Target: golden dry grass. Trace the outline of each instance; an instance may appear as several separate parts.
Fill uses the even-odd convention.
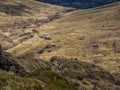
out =
[[[118,62],[120,59],[119,54],[120,56],[120,53],[116,53],[115,54],[114,49],[112,46],[114,40],[120,40],[119,33],[120,35],[120,15],[119,17],[120,11],[120,3],[118,2],[108,6],[110,5],[106,6],[92,9],[82,10],[78,10],[71,13],[67,14],[62,18],[54,21],[45,25],[38,27],[37,29],[41,34],[42,35],[47,33],[51,35],[52,36],[52,40],[48,41],[40,38],[36,36],[29,40],[28,40],[9,50],[7,51],[15,55],[20,57],[21,56],[29,53],[33,53],[34,57],[43,59],[48,60],[53,56],[62,56],[70,58],[77,58],[84,61],[91,62],[95,63],[103,67],[107,70],[111,71],[112,73],[116,72],[119,73],[120,71],[120,65]],[[63,47],[58,50],[48,53],[49,52],[45,52],[42,54],[41,55],[37,53],[38,51],[47,45],[48,44],[55,44],[60,45]],[[93,44],[97,45],[96,44],[98,45],[97,49],[94,48]]]
[[[1,42],[4,46],[6,50],[7,49],[13,47],[13,46],[18,44],[21,43],[21,42],[27,40],[24,38],[28,38],[32,33],[32,29],[36,28],[38,26],[34,24],[38,21],[39,25],[40,24],[42,24],[42,22],[39,22],[39,21],[46,20],[51,16],[55,15],[58,11],[61,12],[65,10],[65,8],[58,6],[56,6],[48,4],[43,3],[33,0],[7,0],[4,2],[0,2],[1,7],[0,10],[0,34],[4,35],[5,37],[0,37],[1,38],[0,40],[0,44]],[[24,33],[30,33],[30,34],[25,36],[25,35],[23,35]],[[8,38],[4,38],[7,37],[9,38],[9,40],[5,40]],[[24,36],[22,38],[20,35],[22,35]],[[27,27],[27,28],[25,27],[26,25]],[[12,43],[10,42],[11,40],[12,42]]]

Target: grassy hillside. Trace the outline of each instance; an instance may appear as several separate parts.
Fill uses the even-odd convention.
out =
[[[46,62],[42,60],[40,60],[34,59],[34,62],[31,62],[31,67],[28,66],[30,65],[23,65],[26,63],[30,62],[29,60],[24,58],[24,64],[19,64],[22,60],[23,59],[18,59],[18,61],[15,57],[13,58],[10,54],[4,53],[3,52],[1,56],[0,54],[0,90],[22,90],[20,89],[26,90],[30,89],[31,90],[71,90],[84,90],[82,89],[89,90],[94,90],[98,89],[103,90],[109,89],[110,90],[118,90],[120,89],[119,85],[120,85],[119,77],[115,76],[102,68],[94,64],[85,62],[79,61],[75,59],[68,59],[61,57],[56,57],[56,56],[51,58],[50,62]],[[35,64],[37,63],[39,64],[36,71],[35,67]],[[32,70],[31,68],[32,66],[33,68]],[[29,68],[29,72],[28,70]]]
[[[33,78],[31,75],[31,77],[25,76],[27,77],[20,77],[10,72],[5,72],[7,71],[0,70],[0,90],[29,90],[27,89],[32,90],[68,90],[66,89],[73,90],[78,90],[66,80],[60,76],[51,71],[44,71],[43,69],[43,73],[41,72],[42,73],[37,73],[37,75],[35,76],[35,73]],[[42,77],[40,75],[40,74],[44,74],[44,76]],[[39,76],[39,79],[37,78],[36,77]],[[40,79],[41,77],[42,79]],[[57,81],[56,79],[57,77]]]
[[[79,89],[77,90],[84,90],[82,89],[89,90],[107,90],[105,89],[112,90],[116,90],[120,89],[119,82],[119,80],[120,78],[112,75],[112,74],[108,72],[102,68],[94,64],[80,61],[73,59],[69,59],[58,57],[54,56],[56,57],[52,57],[50,61],[52,63],[52,67],[53,69],[54,70],[59,73],[63,76],[74,85]]]
[[[29,68],[29,73],[26,67],[24,66],[25,62],[24,64],[19,64],[22,60],[17,60],[14,56],[13,58],[10,54],[4,53],[0,54],[0,90],[29,90],[27,89],[32,90],[68,90],[66,89],[73,90],[77,90],[77,88],[69,82],[63,77],[55,72],[52,71],[50,66],[49,65],[51,64],[49,62],[45,62],[41,60],[41,62],[39,59],[39,64],[37,70],[31,70],[33,69]],[[31,61],[31,65],[34,69],[35,64],[33,61],[32,63]],[[24,59],[24,61],[28,63],[26,59]],[[26,64],[26,66],[27,66],[29,67],[30,66]],[[37,62],[35,59],[33,60]],[[49,67],[48,67],[45,66],[49,66]],[[33,64],[34,63],[34,66]]]
[[[71,13],[67,14],[62,18],[54,21],[45,25],[41,26],[36,29],[40,32],[41,36],[47,33],[51,35],[52,39],[53,40],[44,40],[43,38],[39,38],[38,35],[20,44],[13,48],[7,51],[19,57],[30,54],[37,58],[41,58],[47,60],[48,60],[53,56],[62,56],[70,58],[77,58],[80,60],[86,61],[88,62],[92,62],[103,67],[107,70],[112,72],[113,73],[119,73],[120,67],[119,61],[120,61],[119,55],[120,45],[119,41],[120,39],[119,35],[120,33],[120,26],[119,28],[120,20],[119,12],[120,10],[120,4],[119,2],[101,7],[91,9],[83,10],[78,10]],[[40,54],[37,52],[41,50],[44,50],[44,53]],[[48,46],[48,45],[51,47],[46,48],[44,48]]]
[[[51,17],[55,16],[55,15],[60,13],[64,11],[65,9],[65,8],[58,6],[56,6],[35,1],[36,0],[4,0],[0,1],[0,44],[1,42],[4,46],[4,49],[7,49],[12,47],[26,40],[32,38],[34,34],[33,35],[32,29],[36,28],[36,27],[41,25],[50,21]]]
[[[120,88],[120,43],[120,2],[118,2],[103,6],[90,9],[82,9],[76,10],[74,9],[57,6],[52,5],[40,2],[36,0],[1,0],[0,3],[0,90],[78,90],[76,89],[83,90],[119,90]],[[48,40],[44,38],[44,34],[49,34],[51,38]],[[59,57],[52,57],[54,56],[61,56]],[[1,46],[2,43],[3,49]],[[67,58],[60,58],[65,57]]]

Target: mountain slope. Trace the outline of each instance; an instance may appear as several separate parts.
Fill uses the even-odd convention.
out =
[[[0,54],[0,90],[23,90],[21,89],[25,90],[29,90],[27,89],[32,90],[68,90],[66,89],[73,90],[77,90],[73,85],[66,80],[66,79],[55,72],[53,72],[50,68],[49,66],[49,68],[47,67],[46,69],[45,64],[47,65],[48,64],[43,61],[40,61],[39,59],[39,63],[40,63],[36,71],[34,68],[34,71],[29,68],[29,73],[27,70],[28,68],[24,67],[25,62],[24,64],[21,63],[20,65],[21,60],[17,60],[17,59],[12,57],[11,55],[5,53],[1,53],[3,54]],[[35,63],[33,62],[31,62],[31,66],[35,67]],[[23,60],[28,63],[29,62],[25,61],[26,59]],[[47,62],[49,63],[48,65],[51,63]],[[27,67],[27,64],[26,65]],[[8,71],[10,72],[7,72]]]
[[[94,64],[89,63],[76,60],[72,59],[68,59],[59,57],[52,57],[50,61],[51,62],[46,62],[51,66],[49,67],[44,67],[44,61],[40,61],[39,59],[39,63],[40,63],[37,69],[36,71],[34,68],[34,70],[24,73],[22,73],[26,71],[26,68],[21,68],[22,71],[20,72],[15,72],[11,69],[8,69],[2,68],[3,64],[5,68],[7,64],[8,66],[6,67],[12,67],[17,65],[21,66],[25,66],[16,62],[16,61],[20,62],[20,60],[15,59],[15,58],[11,60],[12,57],[9,55],[6,56],[6,58],[4,57],[5,55],[3,52],[2,59],[0,55],[0,59],[0,80],[0,90],[8,90],[9,87],[9,90],[22,90],[20,89],[29,90],[27,89],[34,90],[74,90],[84,90],[82,89],[89,90],[97,90],[95,89],[104,90],[108,89],[111,90],[118,90],[120,89],[119,85],[120,85],[119,77],[115,76],[112,74],[106,71],[102,68]],[[35,62],[31,62],[31,66],[34,66]],[[6,60],[10,62],[8,63],[6,64],[1,62],[6,62]],[[13,66],[10,65],[9,63],[12,63],[15,62]],[[26,61],[28,60],[24,59],[25,62],[28,62]],[[43,68],[39,68],[39,67],[41,67]],[[29,70],[31,70],[30,67]],[[36,61],[35,58],[34,60]],[[16,67],[15,68],[16,70]],[[7,72],[8,71],[10,72]]]
[[[112,90],[119,90],[120,88],[119,84],[120,84],[119,78],[114,77],[112,74],[106,71],[102,68],[96,65],[91,63],[83,62],[76,60],[72,59],[68,59],[59,57],[52,57],[50,61],[52,64],[52,68],[57,72],[63,76],[67,79],[77,87],[78,87],[79,90],[84,90],[82,89],[89,90],[107,90],[105,89]]]
[[[62,14],[63,11],[67,9],[64,8],[59,6],[49,5],[51,4],[45,4],[41,2],[38,2],[34,0],[4,0],[6,1],[2,0],[4,1],[0,1],[0,33],[0,43],[3,43],[4,45],[4,49],[7,49],[12,47],[28,39],[29,39],[34,36],[34,33],[31,31],[34,29],[38,26],[39,26],[48,22],[53,19],[52,17],[58,15],[60,13]]]
[[[41,26],[37,28],[39,32],[43,35],[47,33],[51,35],[52,39],[47,41],[42,38],[40,38],[36,35],[34,38],[30,39],[23,43],[18,45],[17,46],[13,48],[8,50],[8,52],[10,52],[15,55],[19,57],[29,54],[32,55],[37,58],[41,58],[49,60],[52,56],[62,56],[72,58],[78,58],[79,60],[83,60],[88,62],[92,62],[99,65],[103,67],[107,70],[112,72],[113,73],[119,73],[120,71],[119,66],[120,66],[119,62],[120,58],[119,57],[120,53],[119,52],[120,48],[119,44],[120,36],[119,38],[120,30],[120,26],[119,28],[120,20],[119,12],[120,10],[120,3],[118,2],[109,5],[97,8],[84,10],[78,10],[71,13],[67,14],[62,18],[54,21],[45,25]],[[44,48],[48,46],[46,45],[53,45],[56,47],[50,47],[47,49]],[[44,53],[40,54],[37,52],[44,49]],[[31,47],[27,46],[29,45],[33,45]]]
[[[73,11],[71,11],[76,9],[67,8],[67,9],[63,7],[42,3],[35,0],[0,0],[0,20],[1,18],[0,25],[0,90],[45,90],[119,90],[120,88],[120,55],[120,14],[120,2],[113,3],[108,5],[90,9],[84,9]],[[46,39],[45,34],[50,35],[50,39]],[[4,48],[7,52],[2,52]],[[88,1],[83,3],[89,3]],[[59,55],[61,57],[55,57]],[[1,43],[3,47],[2,50]],[[92,0],[93,2],[96,0]]]

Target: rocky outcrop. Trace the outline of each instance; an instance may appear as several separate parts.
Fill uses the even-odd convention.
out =
[[[24,68],[17,63],[11,56],[10,58],[8,54],[3,52],[2,50],[2,46],[0,44],[0,69],[2,69],[7,71],[11,71],[15,73],[19,73],[23,71],[25,72]]]
[[[65,78],[65,80],[69,81],[71,84],[78,88],[78,90],[120,90],[120,78],[115,76],[102,68],[94,64],[86,62],[83,62],[75,58],[76,59],[68,59],[56,56],[51,58],[50,62],[33,58],[31,57],[29,60],[27,55],[26,58],[22,58],[23,62],[22,63],[22,67],[13,57],[8,54],[2,51],[2,47],[0,47],[0,69],[6,70],[7,71],[11,71],[17,74],[18,73],[20,73],[20,75],[25,75],[27,69],[31,70],[32,73],[32,67],[34,72],[35,71],[38,70],[38,72],[32,75],[44,81],[46,78],[46,76],[50,78],[52,79],[50,80],[54,80],[55,76],[51,76],[54,75],[59,75],[61,77]],[[58,78],[56,79],[55,79],[54,83],[56,83]],[[49,73],[51,72],[54,72],[54,74]],[[31,73],[27,73],[28,76]]]
[[[120,88],[120,82],[119,78],[118,78],[114,76],[110,73],[106,71],[102,68],[94,64],[89,63],[76,60],[63,58],[57,57],[53,57],[50,61],[52,65],[53,70],[58,73],[60,74],[67,79],[77,87],[78,87],[79,90],[119,90]]]
[[[5,55],[1,55],[3,56],[0,56],[0,69],[6,70],[7,71],[11,71],[15,73],[21,73],[19,72],[24,71],[24,68],[21,66],[14,60]]]

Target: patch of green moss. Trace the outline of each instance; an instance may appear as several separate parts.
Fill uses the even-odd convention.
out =
[[[20,77],[8,72],[0,70],[0,90],[43,90],[41,85],[40,81],[36,80],[37,79],[27,78],[20,78]]]
[[[42,69],[37,71],[36,71],[33,73],[27,76],[23,77],[18,76],[10,72],[5,71],[1,70],[0,71],[0,90],[77,90],[76,88],[65,79],[61,76],[53,72],[49,69]]]
[[[48,85],[49,89],[50,90],[78,90],[76,88],[65,79],[61,76],[54,72],[49,69],[43,69],[39,70],[33,73],[32,76],[37,78],[38,79],[39,79]]]

